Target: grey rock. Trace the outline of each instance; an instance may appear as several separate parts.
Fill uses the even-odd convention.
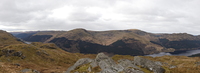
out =
[[[163,66],[163,64],[161,62],[157,61],[154,63],[161,66]]]
[[[168,68],[172,69],[173,68],[177,68],[177,66],[172,65]]]
[[[118,72],[123,71],[124,68],[122,66],[118,65],[113,61],[115,60],[113,60],[107,56],[103,53],[99,53],[96,58],[95,61],[100,68],[102,69],[101,73],[114,73]]]
[[[93,60],[90,64],[93,68],[98,66],[96,62],[94,61]]]
[[[21,56],[21,59],[25,59],[27,57],[25,56]]]
[[[93,61],[92,59],[88,58],[82,58],[84,59],[79,59],[74,65],[69,68],[68,69],[65,73],[71,73],[69,72],[75,69],[75,68],[84,64],[87,64]]]
[[[90,72],[92,71],[90,66],[88,69],[89,73]]]
[[[32,69],[24,69],[20,71],[23,73],[32,72]]]
[[[33,70],[33,73],[41,73],[39,71],[35,70]]]
[[[132,61],[125,59],[120,59],[122,60],[118,60],[119,65],[123,66],[125,68],[131,67],[136,69],[141,70],[141,69],[132,63]]]
[[[39,71],[30,69],[25,69],[21,70],[21,73],[41,73]]]
[[[144,73],[144,72],[140,70],[136,70],[133,68],[127,68],[123,70],[125,71],[123,72],[128,73]]]
[[[13,53],[13,56],[16,56],[21,57],[23,53],[20,51]]]
[[[117,71],[110,69],[104,69],[99,73],[119,73]]]
[[[164,73],[165,71],[164,67],[163,69],[160,65],[158,65],[154,62],[150,60],[137,56],[135,56],[134,59],[134,64],[135,64],[148,69],[154,72],[155,73]]]
[[[123,72],[128,73],[143,73],[145,72],[141,71],[141,69],[135,65],[134,65],[132,61],[125,59],[120,59],[122,60],[118,60],[119,65],[123,66],[124,68]]]
[[[140,68],[135,65],[138,65],[142,67],[146,68],[154,72],[155,73],[162,73],[166,71],[162,68],[162,64],[163,65],[165,64],[160,62],[155,62],[144,58],[138,57],[139,56],[134,57],[134,61],[132,61],[125,59],[118,60],[118,64],[115,63],[114,60],[109,57],[103,53],[99,53],[94,60],[88,58],[80,59],[72,66],[69,68],[68,69],[65,73],[70,73],[70,71],[74,70],[79,66],[86,64],[90,64],[90,66],[87,70],[87,72],[92,72],[92,69],[95,67],[99,66],[101,68],[101,72],[96,72],[99,73],[120,73],[118,72],[127,73],[144,73]]]

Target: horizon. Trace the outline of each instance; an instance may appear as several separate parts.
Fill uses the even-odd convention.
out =
[[[37,0],[31,1],[33,0],[25,0],[27,1],[20,0],[16,1],[0,0],[0,7],[1,11],[0,16],[0,29],[11,32],[16,31],[33,31],[37,30],[41,31],[46,30],[62,30],[67,31],[71,30],[75,28],[83,28],[89,30],[99,31],[116,30],[137,29],[153,33],[188,33],[194,35],[199,35],[200,29],[199,31],[200,25],[200,14],[199,16],[200,11],[199,9],[200,5],[200,1],[198,0],[149,0],[122,0],[124,1],[118,0],[109,0],[111,1],[105,0],[72,0],[74,1],[66,0],[59,0],[61,1],[53,0],[42,0],[44,1]]]
[[[10,33],[18,33],[19,32],[25,33],[25,32],[43,32],[43,31],[71,31],[71,30],[75,30],[75,29],[83,29],[88,31],[102,31],[103,32],[103,31],[115,31],[115,30],[88,30],[88,29],[84,29],[84,28],[75,28],[75,29],[71,29],[71,30],[30,30],[30,31],[6,31]],[[166,31],[165,33],[159,33],[159,32],[156,33],[156,32],[149,32],[149,31],[140,30],[140,29],[124,29],[124,30],[140,30],[140,31],[143,31],[148,33],[152,33],[152,34],[183,34],[183,33],[189,34],[194,36],[197,36],[200,35],[200,34],[194,35],[194,34],[186,33],[186,32],[172,32],[172,33],[167,33]],[[116,31],[117,31],[117,30]]]

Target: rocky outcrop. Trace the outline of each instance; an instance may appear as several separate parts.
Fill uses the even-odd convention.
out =
[[[164,73],[165,71],[164,67],[163,69],[162,66],[158,65],[161,63],[157,63],[147,59],[137,56],[135,57],[134,58],[134,64],[135,64],[144,68],[148,68],[146,69],[153,71],[155,73]]]
[[[6,57],[10,56],[14,56],[19,57],[22,59],[26,58],[27,57],[23,55],[22,51],[11,50],[7,49],[4,49],[0,50],[0,58],[2,56],[6,56]]]
[[[118,65],[110,58],[103,53],[99,53],[94,61],[102,70],[101,73],[115,73],[123,71],[124,68],[120,65]]]
[[[93,70],[96,68],[99,68],[100,72],[99,70],[98,73],[144,73],[138,66],[145,68],[147,68],[149,70],[154,72],[155,73],[163,73],[166,71],[159,65],[163,65],[159,62],[154,62],[150,60],[146,59],[136,56],[134,59],[134,61],[132,61],[125,59],[118,60],[118,64],[114,62],[115,61],[103,53],[99,53],[94,60],[92,59],[86,58],[78,60],[74,65],[69,68],[68,69],[65,73],[75,72],[78,73],[87,72],[85,73],[90,72],[97,72]],[[86,70],[83,70],[84,69]]]
[[[71,71],[78,67],[79,66],[84,65],[82,64],[87,64],[93,61],[93,60],[88,58],[84,58],[79,60],[74,64],[74,65],[69,68],[68,69],[66,73],[70,73],[70,71]]]

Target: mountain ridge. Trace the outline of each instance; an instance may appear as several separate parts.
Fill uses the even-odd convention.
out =
[[[200,38],[200,36],[194,36],[190,34],[184,33],[163,34],[157,34],[151,33],[136,29],[120,30],[100,31],[93,31],[80,28],[76,29],[75,29],[68,31],[47,31],[49,32],[42,31],[32,35],[22,40],[34,42],[54,43],[61,48],[69,52],[80,52],[81,49],[83,52],[81,53],[90,53],[88,52],[84,52],[83,50],[83,49],[87,50],[91,50],[95,48],[91,46],[98,45],[102,48],[94,47],[97,48],[95,52],[94,50],[92,53],[107,52],[118,54],[122,54],[123,53],[115,52],[110,51],[115,49],[114,48],[119,50],[128,49],[133,52],[137,50],[138,50],[142,53],[138,54],[131,54],[134,55],[139,55],[152,54],[162,52],[170,52],[182,50],[199,49],[200,47],[200,42],[199,44]],[[119,46],[114,44],[114,43],[118,43],[124,43],[124,45]],[[81,45],[80,44],[84,42],[89,44]],[[76,48],[76,51],[69,51],[71,50],[75,50]],[[30,41],[32,40],[38,40],[36,41]],[[189,44],[189,46],[188,46],[185,44]],[[64,45],[68,45],[69,46],[64,46]],[[131,55],[129,54],[124,54],[127,55]],[[66,40],[64,41],[61,40]],[[64,42],[62,43],[59,42]],[[108,49],[105,48],[110,48]]]

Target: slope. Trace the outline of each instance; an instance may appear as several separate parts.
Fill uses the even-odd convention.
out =
[[[23,43],[12,35],[6,32],[7,31],[0,30],[0,49],[6,46],[13,44],[20,44]]]

